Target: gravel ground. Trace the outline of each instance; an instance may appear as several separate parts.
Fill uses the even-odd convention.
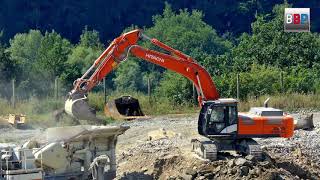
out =
[[[299,159],[303,159],[308,160],[307,164],[314,164],[320,167],[320,113],[314,113],[314,117],[313,119],[315,127],[313,130],[296,130],[293,137],[289,139],[276,138],[272,139],[259,139],[259,143],[261,144],[263,148],[281,157],[290,157],[294,156]],[[296,113],[294,116],[296,119],[300,117]]]
[[[0,135],[0,143],[7,143],[22,144],[27,141],[34,138],[38,138],[42,136],[44,136],[43,131],[43,129],[16,129],[12,127],[8,127],[0,129],[1,134]]]
[[[171,115],[152,117],[145,119],[123,122],[116,122],[112,125],[127,125],[131,128],[118,138],[117,151],[118,171],[117,179],[252,179],[320,179],[320,118],[320,114],[318,111],[314,116],[315,129],[311,131],[300,130],[296,130],[294,136],[289,139],[276,138],[266,139],[256,139],[262,145],[264,152],[264,159],[260,161],[256,161],[249,157],[242,157],[238,155],[226,153],[219,154],[219,160],[214,162],[208,162],[198,157],[191,152],[191,139],[198,136],[197,129],[197,114]],[[0,142],[20,144],[34,137],[41,137],[43,129],[17,129],[7,126],[0,126]],[[296,113],[292,115],[298,119],[300,115]]]

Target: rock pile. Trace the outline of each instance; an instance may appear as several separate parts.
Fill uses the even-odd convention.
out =
[[[310,169],[311,165],[305,167],[301,164],[308,164],[308,162],[302,162],[300,165],[299,161],[293,161],[292,158],[286,159],[275,156],[269,156],[273,151],[265,150],[262,159],[257,160],[252,155],[244,156],[235,154],[223,153],[218,154],[218,160],[212,162],[201,159],[194,155],[182,153],[177,147],[171,146],[175,144],[173,139],[160,139],[162,140],[150,141],[132,149],[126,153],[121,155],[120,161],[125,163],[124,167],[135,171],[132,173],[127,173],[121,178],[124,179],[136,178],[151,179],[184,179],[188,180],[217,179],[286,179],[320,179],[320,174],[318,166],[315,163],[314,168]],[[127,165],[132,164],[131,167]]]
[[[314,113],[314,128],[306,130],[300,129],[295,131],[294,136],[288,139],[278,138],[256,139],[262,147],[263,153],[262,159],[258,160],[251,156],[244,156],[231,152],[219,153],[217,161],[210,162],[202,159],[191,152],[190,139],[197,135],[194,130],[196,127],[196,117],[190,118],[156,118],[151,121],[140,121],[132,122],[132,128],[122,137],[121,146],[122,147],[118,153],[118,179],[184,179],[188,180],[195,179],[262,179],[320,179],[320,113]],[[168,131],[173,131],[175,135],[170,136]]]
[[[199,166],[200,167],[194,167],[186,172],[187,175],[189,175],[188,179],[244,179],[302,179],[316,179],[320,178],[316,175],[311,173],[306,170],[298,169],[294,169],[295,165],[288,163],[280,163],[276,161],[265,153],[262,160],[256,160],[253,156],[239,157],[224,160],[220,160],[215,162],[209,162]],[[185,179],[185,177],[181,179]]]

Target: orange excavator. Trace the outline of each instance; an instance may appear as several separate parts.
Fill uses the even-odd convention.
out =
[[[65,111],[78,119],[96,119],[94,110],[88,106],[86,94],[94,87],[108,74],[122,62],[126,60],[129,54],[152,63],[176,72],[182,75],[192,81],[197,89],[199,105],[201,106],[198,122],[198,131],[201,137],[192,140],[192,150],[205,159],[214,160],[217,158],[217,152],[233,150],[245,154],[250,154],[257,158],[261,158],[261,150],[259,144],[251,138],[281,137],[288,138],[293,135],[294,126],[292,117],[285,114],[282,110],[266,107],[259,107],[251,108],[249,112],[245,113],[238,112],[237,107],[237,100],[229,98],[221,98],[209,73],[191,57],[165,44],[154,38],[150,38],[144,34],[142,30],[137,29],[124,34],[115,39],[103,53],[97,58],[93,64],[83,76],[75,81],[73,90],[69,94],[65,106]],[[156,51],[144,48],[137,44],[139,40],[146,40],[165,51],[166,53]]]

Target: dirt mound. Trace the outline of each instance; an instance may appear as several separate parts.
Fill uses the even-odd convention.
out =
[[[186,162],[182,155],[181,157],[182,152],[175,146],[175,142],[168,139],[158,139],[160,140],[149,141],[126,151],[117,156],[118,164],[118,171],[120,179],[134,179],[143,177],[143,179],[147,178],[156,179],[165,179],[172,174],[177,175],[177,167],[180,163]]]

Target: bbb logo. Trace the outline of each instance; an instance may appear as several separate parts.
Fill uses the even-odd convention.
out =
[[[285,8],[284,21],[284,31],[287,32],[310,32],[310,8]]]
[[[309,15],[307,14],[286,14],[286,19],[287,19],[286,23],[289,24],[307,24],[309,20],[308,16],[309,18]]]

